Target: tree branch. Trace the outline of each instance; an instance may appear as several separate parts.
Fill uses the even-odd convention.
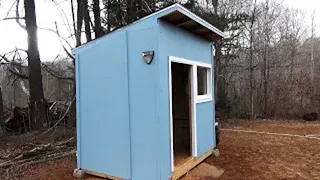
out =
[[[59,75],[51,69],[46,65],[42,63],[42,67],[51,75],[59,79],[68,80],[72,80],[73,82],[74,78],[72,77],[63,77]]]
[[[19,78],[28,79],[28,76],[18,72],[9,68],[9,72],[10,72],[15,75],[19,77]]]
[[[61,44],[61,45],[66,53],[71,59],[75,60],[75,58],[64,46],[60,38],[61,36],[58,30],[57,24],[55,21],[56,33],[58,36],[59,40]]]
[[[2,19],[1,20],[1,21],[10,20],[23,20],[26,18],[22,17],[7,17]]]
[[[16,21],[19,26],[25,30],[26,28],[27,27],[20,22],[19,9],[19,4],[20,0],[17,0],[16,7]]]
[[[6,19],[8,17],[12,9],[17,1],[14,1],[12,5],[10,7],[8,11],[7,10]]]
[[[65,40],[65,42],[70,48],[71,50],[73,48],[70,44],[67,39],[63,37],[57,32],[51,29],[44,28],[38,27],[38,29],[43,30],[49,31],[56,34],[57,36],[58,34],[59,40],[61,38],[64,42]]]
[[[70,24],[68,19],[69,19],[67,15],[64,10],[64,8],[59,4],[61,3],[59,3],[54,0],[51,1],[56,5],[56,6],[63,21],[63,23],[68,25]],[[72,34],[72,30],[71,30],[70,26],[66,26],[68,27],[66,28],[69,33]]]
[[[11,51],[3,55],[0,54],[0,63],[2,59],[3,60],[6,62],[1,64],[8,64],[21,67],[26,68],[28,67],[26,66],[25,66],[20,63],[15,62],[14,60],[15,58],[17,54],[21,57],[19,53],[16,52],[20,51],[24,51],[25,50],[17,49],[13,51]],[[15,53],[12,59],[14,59],[11,61],[5,56],[8,54],[9,54],[14,52]]]

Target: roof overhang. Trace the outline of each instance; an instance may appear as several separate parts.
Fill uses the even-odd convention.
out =
[[[214,41],[226,37],[224,33],[215,27],[196,15],[188,10],[182,6],[178,4],[176,4],[172,7],[175,7],[175,11],[171,12],[160,17],[158,18],[165,21],[178,27],[188,31],[198,36],[208,40],[210,41]]]

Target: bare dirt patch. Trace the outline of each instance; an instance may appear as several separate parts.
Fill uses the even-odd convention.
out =
[[[320,140],[291,137],[286,137],[260,134],[226,131],[221,131],[221,143],[219,147],[220,153],[220,157],[216,158],[211,157],[206,160],[206,163],[213,165],[219,169],[223,169],[225,171],[219,179],[224,180],[242,180],[258,179],[283,180],[298,179],[315,180],[320,179]],[[313,134],[320,134],[320,123],[307,123],[299,121],[283,121],[283,122],[271,120],[255,121],[247,121],[239,120],[234,122],[228,121],[220,123],[223,128],[227,128],[260,131],[268,132],[285,133],[304,135]],[[19,179],[33,180],[40,179],[64,180],[73,179],[72,173],[76,165],[76,159],[74,155],[69,157],[62,159],[20,168],[15,171],[16,177]],[[216,178],[203,175],[210,173],[212,167],[207,169],[197,168],[190,172],[181,179],[185,180],[211,180]],[[204,172],[209,169],[208,173]]]
[[[206,161],[210,164],[213,164],[224,169],[225,172],[220,179],[292,179],[320,179],[320,140],[307,139],[292,137],[285,137],[269,135],[246,133],[238,132],[222,131],[221,138],[221,146],[219,147],[221,155],[218,159],[211,158]],[[229,123],[223,124],[223,127],[250,130],[281,133],[287,133],[304,135],[309,134],[320,134],[320,125],[315,123],[310,123],[290,121],[289,122],[269,121],[257,121],[253,122],[245,121],[240,121],[236,124]]]

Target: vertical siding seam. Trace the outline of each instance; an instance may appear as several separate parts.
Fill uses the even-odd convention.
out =
[[[210,47],[211,47],[211,59],[212,63],[211,74],[211,82],[212,86],[210,87],[212,87],[211,92],[212,90],[212,96],[213,112],[213,124],[212,122],[213,126],[213,148],[217,147],[216,146],[216,140],[215,123],[215,92],[214,87],[215,89],[214,84],[215,86],[214,79],[214,55],[213,51],[214,47],[214,43],[212,43]]]
[[[159,32],[159,28],[158,21],[156,21],[156,25],[154,29],[153,33],[155,37],[155,58],[156,72],[155,91],[156,96],[155,99],[155,112],[156,130],[156,137],[157,141],[155,142],[161,142],[160,133],[160,119],[158,116],[158,109],[159,111],[158,104],[159,100],[158,99],[160,96],[160,89],[161,87],[159,85],[160,79],[159,70],[160,66],[159,45],[159,36],[158,38]],[[160,143],[156,143],[157,147],[156,148],[156,156],[155,160],[156,166],[156,173],[157,179],[161,180],[161,165],[159,162],[160,152],[161,152],[159,144],[162,144]]]
[[[132,173],[133,175],[132,168],[132,135],[131,131],[132,133],[131,127],[132,129],[131,122],[131,116],[130,99],[130,85],[129,80],[130,78],[129,73],[130,69],[129,64],[129,47],[128,30],[126,30],[126,47],[127,59],[126,57],[127,65],[127,83],[128,99],[128,108],[129,118],[129,141],[130,149],[129,147],[130,155],[130,179],[132,179]]]
[[[77,164],[78,168],[81,168],[81,138],[80,140],[81,134],[80,117],[80,75],[79,68],[80,64],[79,60],[80,56],[81,55],[77,54],[76,55],[75,66],[76,64],[75,71],[76,76],[75,78],[75,82],[74,86],[76,86],[76,100],[75,98],[76,104],[76,117],[77,141]]]

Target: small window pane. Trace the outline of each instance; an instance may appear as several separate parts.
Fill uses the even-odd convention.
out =
[[[209,72],[208,68],[201,67],[197,67],[197,71],[198,85],[198,95],[207,95],[208,93],[208,78],[207,80],[208,76],[208,72]]]

